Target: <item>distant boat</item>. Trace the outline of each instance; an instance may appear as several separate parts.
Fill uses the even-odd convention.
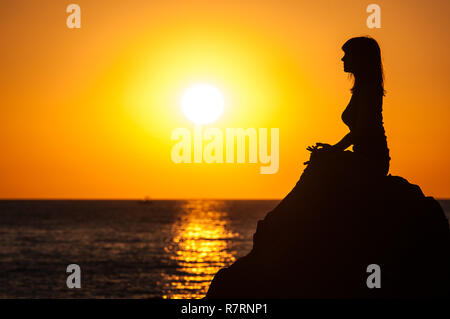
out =
[[[153,203],[152,199],[151,201],[150,199],[147,195],[143,200],[139,200],[138,203],[148,205]]]

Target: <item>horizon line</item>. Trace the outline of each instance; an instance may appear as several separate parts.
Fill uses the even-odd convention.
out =
[[[281,200],[284,198],[203,198],[197,197],[199,198],[0,198],[0,201],[60,201],[146,201],[144,200],[152,201],[187,200],[271,200],[269,201],[276,200]]]
[[[187,198],[80,198],[43,198],[27,198],[0,198],[0,201],[161,201],[194,200],[242,200],[242,201],[246,200],[263,201],[261,200],[274,201],[280,201],[284,198],[203,198],[199,197]],[[435,197],[431,196],[436,200],[450,200],[450,197]]]

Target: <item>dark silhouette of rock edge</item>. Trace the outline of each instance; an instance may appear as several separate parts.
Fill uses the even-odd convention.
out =
[[[449,297],[450,238],[448,221],[440,205],[434,198],[425,196],[419,187],[398,176],[375,176],[350,152],[324,152],[312,158],[293,190],[280,202],[278,206],[258,222],[253,248],[249,254],[239,259],[229,267],[221,269],[215,276],[205,298],[412,298]],[[366,281],[369,275],[366,267],[371,264],[378,264],[381,270],[381,288],[368,288]]]

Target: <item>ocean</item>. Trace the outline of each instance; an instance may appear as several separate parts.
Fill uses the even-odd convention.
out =
[[[238,258],[247,254],[252,249],[252,237],[256,229],[257,222],[278,204],[278,200],[209,200],[153,201],[143,203],[138,201],[40,200],[1,200],[0,208],[0,298],[203,298],[215,273],[221,268],[231,264]],[[66,269],[69,264],[78,264],[81,270],[81,289],[69,289],[66,284],[67,274]],[[441,200],[441,205],[450,219],[450,200]]]

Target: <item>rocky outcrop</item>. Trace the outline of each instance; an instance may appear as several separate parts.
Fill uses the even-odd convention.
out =
[[[351,152],[323,152],[315,154],[294,188],[279,205],[258,223],[252,251],[229,267],[220,270],[212,282],[206,298],[385,298],[436,297],[449,296],[450,238],[448,222],[438,202],[431,197],[425,197],[420,188],[397,176],[376,177],[360,165]],[[372,264],[379,265],[381,270],[381,288],[368,288],[366,281],[370,274],[366,268]]]

